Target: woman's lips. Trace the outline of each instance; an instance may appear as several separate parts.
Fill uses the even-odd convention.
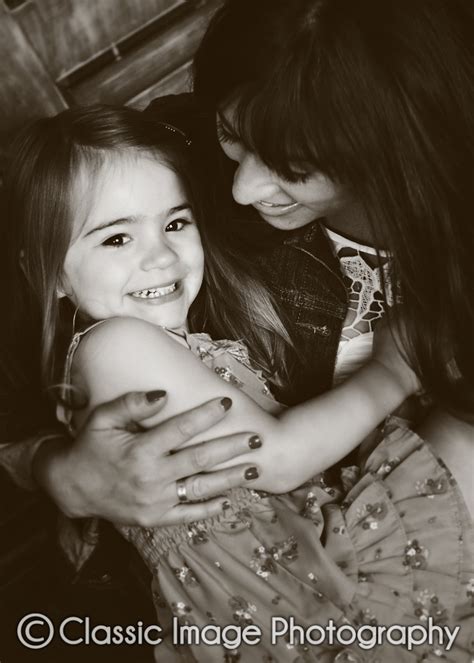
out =
[[[272,203],[265,201],[259,201],[253,205],[259,211],[268,216],[279,216],[287,213],[295,209],[301,205],[297,202],[286,204],[282,204]]]

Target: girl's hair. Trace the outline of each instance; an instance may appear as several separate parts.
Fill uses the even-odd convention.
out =
[[[246,274],[238,259],[213,242],[212,234],[206,231],[206,215],[215,214],[196,174],[195,156],[184,134],[177,129],[132,109],[97,106],[67,110],[52,118],[41,119],[24,130],[12,146],[12,158],[4,190],[5,214],[2,231],[3,246],[8,247],[6,277],[11,303],[8,323],[10,343],[26,324],[29,348],[34,347],[36,337],[41,337],[40,366],[43,384],[50,385],[60,379],[61,362],[54,359],[62,355],[71,334],[72,306],[57,297],[66,255],[71,241],[74,217],[76,210],[72,209],[72,191],[81,167],[94,176],[109,159],[133,157],[140,153],[157,159],[176,172],[184,186],[200,228],[206,259],[204,286],[199,298],[199,305],[194,306],[190,318],[195,329],[208,316],[219,318],[218,327],[226,337],[245,338],[252,347],[254,360],[269,374],[273,372],[273,352],[276,346],[289,347],[289,340],[269,294],[252,274]],[[27,377],[34,367],[24,365],[23,375]],[[33,350],[28,364],[35,355]]]
[[[299,179],[293,170],[321,171],[348,189],[366,212],[377,244],[389,249],[393,257],[393,270],[403,304],[403,345],[424,386],[439,403],[459,412],[474,412],[474,226],[472,220],[472,193],[474,189],[474,16],[472,0],[258,0],[228,0],[213,19],[194,59],[194,88],[196,96],[214,109],[235,102],[235,129],[246,148],[258,154],[268,167],[289,180]]]

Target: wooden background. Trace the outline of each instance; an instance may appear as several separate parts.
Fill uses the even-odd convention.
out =
[[[210,17],[223,0],[0,0],[0,155],[12,134],[30,119],[54,114],[71,105],[97,102],[127,104],[141,108],[158,95],[190,89],[189,70],[192,57]]]

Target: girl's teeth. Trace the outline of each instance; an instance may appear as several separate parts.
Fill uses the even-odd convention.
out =
[[[166,295],[171,293],[175,291],[177,287],[177,282],[168,286],[161,288],[150,289],[133,292],[132,295],[133,297],[144,298],[158,298]]]

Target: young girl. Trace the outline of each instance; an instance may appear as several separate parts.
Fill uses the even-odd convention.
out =
[[[389,342],[378,349],[372,361],[339,387],[319,398],[286,411],[273,399],[268,382],[283,383],[287,377],[279,367],[293,350],[269,293],[203,232],[203,246],[198,227],[205,227],[208,212],[189,162],[192,155],[184,137],[174,127],[153,122],[133,110],[100,108],[67,111],[30,127],[18,140],[8,185],[10,246],[19,257],[28,286],[21,295],[33,295],[43,320],[42,352],[44,379],[49,386],[60,385],[59,415],[73,433],[96,405],[129,390],[152,390],[158,375],[171,397],[161,413],[144,424],[151,426],[220,393],[234,401],[229,417],[211,431],[216,437],[236,433],[245,426],[258,431],[265,443],[259,452],[273,471],[259,482],[256,467],[246,473],[249,485],[270,490],[279,471],[279,455],[295,435],[315,443],[310,471],[316,478],[288,495],[270,496],[244,488],[228,491],[220,516],[190,524],[156,528],[116,526],[137,548],[153,574],[153,592],[160,623],[167,624],[167,603],[179,625],[256,625],[262,630],[258,645],[234,648],[201,645],[189,648],[190,660],[292,661],[331,660],[342,646],[336,641],[309,646],[303,637],[271,639],[271,616],[293,617],[301,627],[327,623],[360,625],[428,623],[449,624],[465,599],[464,577],[468,559],[467,519],[463,502],[448,471],[413,432],[393,422],[385,426],[384,439],[359,467],[345,470],[341,488],[327,486],[322,471],[339,460],[417,388],[417,380]],[[248,325],[257,325],[247,336],[255,341],[248,349],[242,341],[214,340],[202,333],[193,333],[202,311],[215,310],[217,301],[229,338]],[[404,655],[407,662],[438,651],[449,658],[453,653],[431,644],[418,648],[416,654],[383,644],[383,660]],[[373,660],[373,653],[352,645],[336,660]],[[231,300],[221,298],[238,274],[242,290]],[[62,524],[62,542],[71,549],[72,527]],[[262,440],[253,435],[248,446],[260,448]],[[463,633],[456,644],[462,649],[467,636]]]

